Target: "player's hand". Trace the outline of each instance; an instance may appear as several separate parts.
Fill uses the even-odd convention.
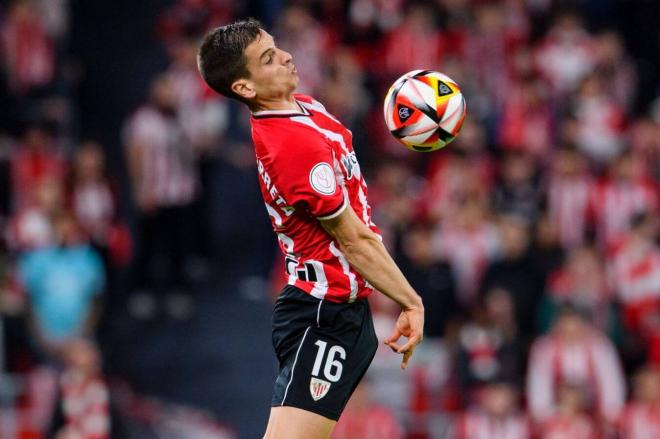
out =
[[[406,368],[416,346],[421,342],[423,337],[424,317],[424,308],[413,308],[411,309],[402,311],[396,323],[394,332],[384,343],[388,345],[393,351],[403,355],[401,370]],[[408,339],[406,343],[400,346],[396,343],[402,335]]]

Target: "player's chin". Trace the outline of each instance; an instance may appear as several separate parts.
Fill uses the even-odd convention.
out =
[[[298,80],[296,77],[295,81],[290,81],[288,88],[290,91],[291,92],[295,91],[298,85]]]

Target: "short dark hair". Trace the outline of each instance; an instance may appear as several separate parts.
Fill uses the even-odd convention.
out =
[[[244,52],[245,48],[258,37],[263,26],[259,21],[251,18],[216,28],[209,32],[204,38],[198,51],[198,68],[204,80],[213,90],[225,96],[243,101],[245,100],[231,90],[233,82],[241,78],[249,78],[250,74],[247,68],[247,60]]]

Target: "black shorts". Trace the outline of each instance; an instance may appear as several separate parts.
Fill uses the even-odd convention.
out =
[[[318,299],[293,286],[287,285],[280,294],[274,306],[272,342],[279,362],[279,372],[275,383],[272,406],[292,406],[316,413],[337,421],[351,395],[366,371],[374,356],[378,345],[368,301],[362,300],[351,303],[334,303]]]

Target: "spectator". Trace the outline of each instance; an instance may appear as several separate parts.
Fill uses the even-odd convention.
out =
[[[461,388],[461,395],[468,404],[476,400],[484,387],[494,380],[503,380],[513,383],[519,380],[522,373],[523,357],[523,347],[518,330],[514,303],[510,292],[504,289],[499,288],[488,291],[485,296],[482,307],[476,310],[473,320],[462,327],[458,335],[457,371]]]
[[[81,144],[75,154],[73,169],[72,203],[73,211],[82,229],[89,237],[93,245],[104,254],[107,250],[110,230],[116,215],[116,202],[111,185],[105,174],[105,159],[102,148],[98,143],[92,141]]]
[[[19,211],[31,206],[35,200],[30,198],[31,193],[28,189],[36,186],[38,182],[47,178],[60,180],[64,180],[65,174],[67,170],[66,163],[62,154],[58,149],[53,134],[45,124],[35,123],[28,125],[24,131],[20,142],[11,160],[12,184],[13,191],[12,198],[14,211]]]
[[[586,397],[585,393],[581,387],[563,384],[558,391],[557,402],[557,414],[541,425],[540,432],[540,439],[596,439],[600,436],[591,418],[585,413]]]
[[[425,336],[431,338],[440,337],[444,335],[448,323],[457,316],[459,310],[455,298],[455,285],[450,266],[444,261],[438,261],[433,253],[432,230],[429,226],[416,225],[404,232],[402,247],[403,251],[397,262],[402,271],[413,287],[423,298],[426,315],[429,317],[425,325]]]
[[[620,428],[619,432],[621,439],[643,439],[655,437],[660,437],[660,369],[656,366],[649,365],[644,367],[636,373],[633,379],[633,390],[632,401],[628,403],[620,421]]]
[[[171,78],[160,76],[152,82],[150,100],[129,119],[125,129],[125,145],[132,182],[133,197],[138,211],[141,242],[135,266],[136,274],[136,287],[144,293],[154,292],[158,295],[175,292],[170,298],[180,306],[170,307],[172,311],[185,310],[181,317],[187,316],[192,306],[190,296],[191,275],[194,259],[199,253],[199,243],[197,237],[195,202],[198,198],[198,172],[195,153],[183,129],[177,113],[177,97],[172,86]],[[154,301],[147,296],[141,297],[148,301]]]
[[[479,92],[473,105],[474,110],[483,120],[492,117],[500,111],[509,88],[507,63],[509,59],[509,53],[515,45],[516,35],[507,29],[504,8],[504,4],[491,2],[479,4],[474,7],[474,23],[466,32],[463,47],[463,60],[465,64],[471,66],[472,71],[469,77],[473,82]]]
[[[660,249],[656,243],[659,229],[658,219],[654,215],[642,214],[633,219],[632,229],[613,245],[610,252],[608,262],[608,270],[610,274],[610,281],[615,291],[623,312],[622,316],[627,328],[635,339],[648,342],[657,338],[660,330],[657,322],[660,315],[660,299],[658,295],[660,284],[657,274],[660,269]],[[654,362],[660,361],[660,345],[657,340],[648,346],[650,355]]]
[[[55,54],[53,42],[47,33],[41,17],[31,1],[25,0],[13,0],[7,12],[7,18],[2,29],[2,45],[3,65],[7,70],[10,88],[16,95],[23,95],[33,90],[49,85],[55,76]]]
[[[437,257],[448,261],[452,269],[457,286],[457,298],[460,305],[466,307],[474,306],[478,297],[478,290],[484,273],[490,262],[494,260],[501,250],[501,244],[499,235],[495,226],[488,218],[484,203],[477,199],[471,198],[465,200],[453,217],[442,222],[434,234],[434,251]]]
[[[626,152],[619,157],[610,165],[607,177],[602,180],[594,187],[590,197],[590,208],[594,218],[597,236],[601,245],[606,248],[614,243],[623,234],[630,229],[633,218],[641,212],[647,212],[652,213],[657,209],[658,203],[655,187],[646,179],[643,170],[643,164],[639,156],[631,152]]]
[[[565,98],[576,89],[579,83],[585,75],[591,71],[595,63],[594,43],[593,39],[587,32],[580,17],[571,11],[559,13],[555,19],[548,33],[536,49],[535,58],[535,63],[542,75],[549,83],[556,101],[560,101]]]
[[[357,387],[348,404],[345,411],[331,434],[331,439],[403,439],[403,435],[401,427],[391,411],[387,407],[375,404],[369,391],[370,385],[369,380],[363,380]]]
[[[356,0],[350,2],[349,11],[349,17],[351,20],[351,27],[366,27],[375,26],[378,30],[387,31],[398,25],[402,19],[404,2],[401,0]],[[326,2],[331,4],[333,2]]]
[[[525,220],[514,216],[501,216],[498,222],[498,229],[500,240],[500,251],[499,258],[493,261],[486,267],[481,284],[482,291],[486,291],[497,288],[503,288],[511,294],[514,306],[515,320],[519,326],[520,334],[532,334],[534,328],[533,315],[528,311],[536,308],[542,294],[542,280],[531,257],[529,250],[530,244],[530,232]]]
[[[608,84],[604,91],[617,106],[627,113],[629,113],[636,98],[636,91],[637,79],[636,72],[634,67],[635,63],[631,61],[626,53],[623,40],[621,35],[615,31],[611,30],[606,30],[597,35],[595,41],[595,71],[603,83]]]
[[[566,263],[549,278],[544,296],[539,309],[541,331],[545,332],[549,330],[551,322],[555,320],[556,312],[565,304],[569,304],[585,311],[594,326],[605,333],[615,337],[618,326],[618,316],[613,305],[612,291],[609,287],[605,273],[604,263],[594,248],[585,246],[575,249],[568,257]]]
[[[611,97],[606,94],[607,85],[597,74],[590,74],[583,79],[579,87],[573,103],[573,112],[576,124],[576,145],[597,164],[607,164],[622,152],[624,146],[622,137],[625,120],[623,109],[617,105]]]
[[[182,37],[171,42],[168,46],[168,52],[171,62],[165,74],[170,84],[176,105],[177,116],[183,129],[195,152],[203,158],[213,154],[221,141],[228,125],[228,101],[221,96],[212,94],[199,74],[197,67],[197,39]]]
[[[559,312],[550,334],[537,339],[532,346],[528,366],[526,390],[530,413],[534,421],[542,423],[556,415],[558,411],[557,389],[564,383],[583,387],[586,391],[588,409],[595,414],[605,428],[613,426],[617,420],[623,407],[625,396],[625,381],[617,353],[614,347],[606,337],[589,324],[576,308],[567,305]]]
[[[549,275],[561,266],[564,260],[564,252],[559,242],[557,229],[549,219],[547,213],[543,213],[539,218],[533,228],[532,242],[530,252],[532,261],[541,284],[545,285]]]
[[[30,300],[33,320],[33,337],[45,359],[51,361],[72,340],[78,337],[89,337],[94,335],[100,311],[100,295],[103,291],[103,270],[100,258],[81,238],[80,230],[74,218],[69,213],[62,213],[54,219],[54,228],[57,245],[43,248],[28,252],[20,259],[18,266],[21,281]]]
[[[378,223],[384,241],[390,248],[394,248],[397,238],[405,232],[407,226],[414,221],[416,194],[416,186],[411,167],[398,161],[390,160],[383,160],[374,172],[374,178],[369,187],[369,193],[373,214],[374,221]]]
[[[593,186],[593,179],[588,170],[588,163],[586,159],[578,150],[571,148],[561,148],[554,154],[547,184],[547,207],[549,219],[556,228],[560,242],[564,248],[568,250],[584,243],[587,231],[590,196]]]
[[[76,339],[68,343],[63,353],[65,368],[59,379],[59,388],[60,394],[58,411],[62,413],[60,420],[57,411],[51,429],[56,431],[56,438],[100,439],[107,439],[111,437],[110,401],[109,388],[101,372],[101,361],[99,349],[92,341],[85,339]]]
[[[498,124],[498,143],[507,149],[521,150],[539,160],[546,159],[551,150],[553,139],[552,134],[553,130],[552,109],[545,88],[545,84],[538,78],[531,77],[514,82],[504,99],[504,106],[501,120]]]
[[[641,117],[631,123],[628,133],[630,148],[634,153],[639,155],[643,161],[649,177],[656,183],[660,180],[660,124],[648,117]]]
[[[514,386],[505,382],[496,382],[487,386],[483,391],[480,396],[478,405],[461,416],[456,429],[455,439],[476,439],[480,438],[499,439],[530,439],[530,430],[528,422],[524,414],[520,412],[517,392]]]
[[[539,211],[542,195],[537,181],[535,181],[536,165],[532,157],[524,153],[518,152],[510,152],[501,160],[500,175],[500,182],[493,191],[493,205],[495,211],[500,213],[518,216],[530,223],[536,220]]]
[[[64,210],[64,186],[62,180],[47,178],[37,182],[34,186],[28,187],[26,196],[32,200],[32,204],[20,210],[11,218],[7,233],[9,248],[19,254],[25,251],[38,249],[54,245],[56,240],[52,220]]]

